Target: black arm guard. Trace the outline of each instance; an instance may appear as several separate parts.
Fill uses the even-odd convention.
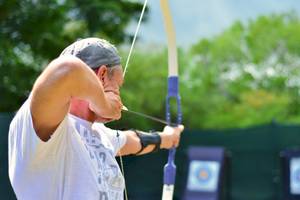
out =
[[[133,130],[139,138],[141,143],[141,149],[135,154],[137,155],[143,151],[148,145],[155,145],[155,147],[152,152],[155,152],[159,150],[160,149],[161,139],[160,135],[157,133],[156,132],[148,133],[136,130]]]

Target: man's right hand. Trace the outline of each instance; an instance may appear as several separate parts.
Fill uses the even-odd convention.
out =
[[[123,106],[123,102],[122,104],[121,98],[120,96],[112,92],[105,92],[105,94],[111,104],[112,113],[114,113],[114,117],[112,118],[117,120],[121,118],[121,113]]]
[[[120,96],[111,91],[107,91],[109,92],[105,92],[106,105],[104,105],[100,108],[102,109],[95,109],[93,105],[90,105],[90,109],[96,113],[97,116],[98,114],[98,118],[102,118],[104,120],[100,120],[102,121],[109,122],[107,121],[117,120],[121,118],[121,113],[123,105],[121,100]],[[99,113],[95,112],[95,110],[99,110]]]

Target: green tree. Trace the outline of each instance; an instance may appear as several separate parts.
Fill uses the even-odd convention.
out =
[[[300,39],[300,21],[298,16],[293,13],[262,16],[245,24],[237,22],[221,34],[209,39],[200,40],[198,44],[194,45],[189,52],[189,56],[190,60],[185,71],[187,79],[183,83],[185,95],[191,97],[184,100],[186,105],[195,105],[185,107],[185,115],[192,127],[213,128],[219,128],[242,127],[271,122],[273,120],[286,123],[293,122],[299,123],[299,88],[299,78],[300,72],[299,63],[300,49],[299,51]],[[198,117],[189,115],[197,109]]]

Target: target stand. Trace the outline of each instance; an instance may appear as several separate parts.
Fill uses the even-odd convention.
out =
[[[281,161],[282,180],[283,195],[285,200],[300,200],[300,149],[286,149],[280,153]]]
[[[224,173],[225,163],[225,152],[224,148],[218,147],[190,147],[188,150],[188,157],[189,163],[187,179],[185,191],[183,199],[186,200],[220,200],[221,193],[222,179]]]

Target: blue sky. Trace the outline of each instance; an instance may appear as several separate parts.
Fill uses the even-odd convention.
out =
[[[254,19],[258,16],[274,13],[281,13],[293,10],[300,15],[300,0],[169,0],[170,5],[176,32],[178,46],[187,47],[198,41],[202,38],[209,38],[221,32],[237,20],[244,22],[246,22],[250,19]],[[142,24],[138,35],[140,39],[139,41],[139,45],[148,44],[165,44],[166,41],[159,1],[160,0],[148,0],[148,7],[150,10],[147,22]],[[134,32],[137,24],[133,23],[128,28],[129,32]]]

